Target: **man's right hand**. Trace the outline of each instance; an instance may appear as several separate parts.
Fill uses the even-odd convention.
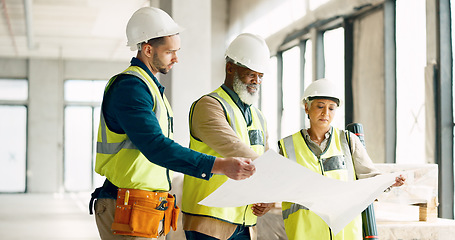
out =
[[[255,167],[252,163],[251,159],[238,157],[230,157],[228,158],[216,158],[215,162],[212,169],[212,173],[217,174],[223,174],[232,179],[237,180],[241,180],[245,179],[249,177],[255,173]]]

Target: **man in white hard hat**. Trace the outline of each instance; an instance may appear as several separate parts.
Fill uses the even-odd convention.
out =
[[[175,230],[179,211],[174,197],[168,193],[171,187],[172,171],[176,171],[207,180],[214,174],[221,174],[237,180],[244,179],[252,175],[256,171],[249,158],[222,158],[200,153],[181,146],[172,140],[173,130],[173,119],[172,110],[164,94],[164,88],[156,78],[158,72],[165,74],[178,62],[177,52],[180,48],[179,33],[182,29],[168,14],[158,8],[145,7],[136,11],[129,20],[126,30],[129,45],[132,51],[137,50],[137,56],[131,60],[131,66],[121,73],[111,78],[105,89],[98,135],[95,171],[106,178],[105,183],[93,193],[90,203],[90,213],[95,199],[96,222],[101,239],[162,238],[169,232],[171,227]]]
[[[266,123],[261,111],[252,105],[258,98],[259,85],[260,85],[270,57],[269,49],[262,38],[253,34],[245,33],[239,35],[230,45],[226,51],[225,82],[219,88],[208,94],[203,96],[192,104],[190,111],[190,148],[203,153],[220,157],[226,157],[239,156],[254,159],[261,155],[268,149]],[[257,216],[261,216],[271,209],[273,204],[260,203],[248,206],[224,208],[209,207],[197,204],[227,180],[225,176],[217,175],[206,181],[185,174],[183,186],[182,206],[183,218],[183,226],[187,240],[222,239],[238,240],[243,239],[256,239],[255,227],[257,220]]]

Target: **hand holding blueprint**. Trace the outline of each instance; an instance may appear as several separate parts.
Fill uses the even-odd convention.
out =
[[[254,161],[256,168],[256,173],[248,179],[237,181],[229,179],[209,196],[202,200],[199,204],[212,207],[234,207],[263,202],[268,203],[287,201],[297,203],[306,207],[322,218],[335,234],[340,231],[378,197],[385,189],[393,184],[398,173],[387,174],[361,180],[346,182],[328,178],[312,171],[291,160],[287,159],[273,151],[270,150]]]

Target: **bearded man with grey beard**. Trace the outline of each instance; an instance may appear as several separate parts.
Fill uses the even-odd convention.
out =
[[[190,148],[203,153],[226,157],[231,156],[236,156],[255,159],[264,153],[268,148],[268,138],[266,122],[260,110],[252,105],[257,102],[259,95],[259,87],[261,83],[270,58],[269,48],[261,37],[253,34],[243,33],[233,40],[226,51],[225,81],[219,88],[195,101],[191,106],[189,119],[190,131]],[[225,208],[217,208],[204,206],[197,204],[215,190],[228,179],[221,175],[215,175],[208,181],[200,181],[194,177],[185,174],[183,186],[182,206],[183,218],[183,229],[188,240],[221,239],[239,240],[248,239],[257,239],[256,227],[257,217],[266,214],[274,203],[259,203],[246,206]]]
[[[249,84],[245,83],[242,80],[241,81],[237,70],[234,74],[233,85],[233,89],[243,103],[250,105],[257,103],[259,96],[259,86],[262,81],[262,76],[260,82],[253,81]]]

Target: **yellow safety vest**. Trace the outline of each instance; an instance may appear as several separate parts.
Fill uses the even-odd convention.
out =
[[[106,177],[111,183],[120,188],[128,188],[152,191],[169,191],[173,172],[167,169],[152,163],[143,155],[131,141],[126,134],[118,134],[112,131],[107,126],[102,111],[97,139],[97,149],[95,171],[101,175]],[[152,95],[154,103],[154,111],[162,131],[165,136],[172,139],[173,135],[171,119],[173,117],[173,113],[169,103],[164,94],[162,97],[158,88],[151,77],[142,68],[135,66],[131,66],[120,74],[129,74],[137,77],[147,84]],[[110,79],[105,89],[105,94],[116,79],[118,74]]]
[[[231,223],[238,224],[243,224],[246,226],[253,226],[257,223],[257,218],[253,213],[250,206],[220,208],[203,206],[197,203],[205,198],[225,182],[228,178],[224,175],[215,175],[208,181],[185,175],[184,177],[182,203],[182,212],[194,215],[208,216]],[[220,87],[208,95],[214,98],[220,102],[224,109],[226,119],[230,125],[242,142],[250,146],[256,153],[260,155],[264,153],[266,137],[265,131],[266,129],[266,122],[260,110],[252,106],[250,108],[252,116],[252,124],[248,127],[241,111],[228,94]],[[205,143],[190,135],[190,148],[200,152],[219,157],[223,157]],[[192,104],[190,111],[190,130],[193,110],[197,101]]]
[[[308,146],[301,131],[298,132],[279,141],[279,145],[284,156],[294,161],[315,172],[323,175],[327,177],[344,181],[350,181],[355,180],[355,170],[347,165],[352,163],[351,155],[345,131],[332,128],[332,133],[328,143],[327,149],[323,152],[319,158],[315,156]],[[356,240],[362,240],[362,234],[361,215],[357,217],[342,230],[334,236],[327,224],[317,215],[303,206],[295,203],[287,202],[282,202],[282,211],[286,233],[290,240],[311,239]],[[351,163],[346,162],[351,160]]]

